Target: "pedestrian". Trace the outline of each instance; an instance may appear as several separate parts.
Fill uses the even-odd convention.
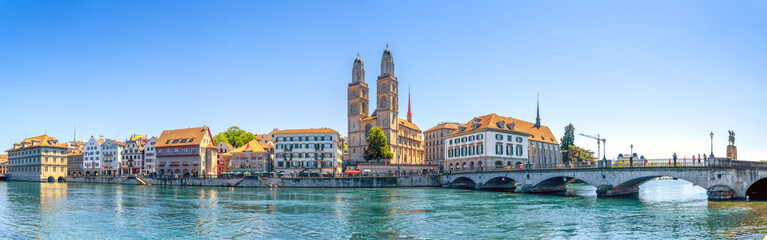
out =
[[[692,158],[692,165],[695,165],[695,155],[693,155]]]
[[[699,153],[698,155],[698,165],[702,166],[701,159],[701,157]]]
[[[686,165],[686,157],[683,157],[683,166]]]
[[[677,155],[675,152],[673,155],[674,165],[672,166],[676,166],[677,164]]]

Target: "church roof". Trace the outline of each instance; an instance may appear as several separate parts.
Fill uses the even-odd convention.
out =
[[[528,139],[534,141],[550,143],[555,144],[559,144],[555,137],[547,126],[540,126],[540,128],[535,127],[535,123],[525,121],[509,117],[504,117],[494,113],[478,117],[477,117],[465,124],[458,126],[464,128],[465,130],[461,132],[457,131],[450,134],[447,137],[471,131],[487,129],[501,129],[509,131],[514,131],[529,134]],[[513,130],[509,129],[510,124],[513,124],[514,128]]]
[[[399,118],[399,124],[404,125],[404,126],[414,130],[421,131],[416,124],[413,123],[401,118]]]

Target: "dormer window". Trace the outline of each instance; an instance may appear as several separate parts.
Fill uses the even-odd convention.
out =
[[[171,140],[167,140],[166,143],[166,144],[170,144]]]
[[[463,126],[459,126],[459,130],[458,128],[459,132],[462,132],[467,128]]]
[[[172,143],[175,144],[179,142],[180,140],[179,139],[175,139],[175,141],[174,139]]]
[[[479,122],[482,120],[478,118],[474,118],[474,120],[473,118],[474,122]]]
[[[498,128],[503,129],[505,124],[505,121],[500,121],[496,123]]]
[[[472,129],[476,129],[480,127],[482,125],[478,123],[474,123],[473,125],[472,123]]]
[[[190,138],[189,140],[189,144],[190,143],[194,142],[195,138]]]
[[[181,143],[185,143],[189,140],[187,139],[183,139],[179,142]]]
[[[506,125],[509,130],[515,130],[515,123],[511,123]]]

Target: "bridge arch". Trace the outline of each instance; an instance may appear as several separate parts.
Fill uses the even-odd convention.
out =
[[[560,174],[553,176],[548,176],[544,178],[539,181],[525,187],[525,192],[536,193],[549,193],[562,192],[567,191],[567,185],[573,183],[580,181],[590,185],[598,188],[601,184],[598,182],[596,182],[589,178],[584,176],[580,176],[565,174]]]
[[[487,190],[496,190],[500,191],[513,190],[517,188],[517,182],[515,179],[505,176],[499,176],[491,179],[482,184],[478,188],[478,189]]]
[[[451,182],[449,185],[452,188],[474,189],[476,189],[477,183],[473,180],[471,178],[465,177],[459,177]]]
[[[756,181],[750,185],[746,191],[746,197],[747,197],[751,200],[767,200],[767,178],[763,178]]]
[[[709,198],[716,199],[732,198],[732,189],[730,186],[722,185],[711,186],[707,176],[703,175],[696,171],[678,171],[662,170],[660,171],[633,171],[628,180],[612,181],[606,181],[604,185],[597,187],[597,194],[601,196],[638,196],[640,186],[648,182],[664,178],[668,178],[676,180],[683,180],[691,183],[695,186],[698,186],[708,191]],[[726,196],[714,196],[716,195],[728,195]]]

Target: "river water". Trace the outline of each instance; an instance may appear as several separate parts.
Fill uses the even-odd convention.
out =
[[[751,239],[763,239],[767,233],[767,202],[707,202],[705,190],[684,181],[660,180],[643,185],[638,199],[597,199],[593,186],[572,184],[566,196],[536,195],[434,188],[347,189],[273,189],[147,186],[67,183],[0,182],[0,239],[19,238],[66,239],[109,239],[184,238],[205,239],[218,238],[313,239],[369,239],[373,238],[442,239]]]

